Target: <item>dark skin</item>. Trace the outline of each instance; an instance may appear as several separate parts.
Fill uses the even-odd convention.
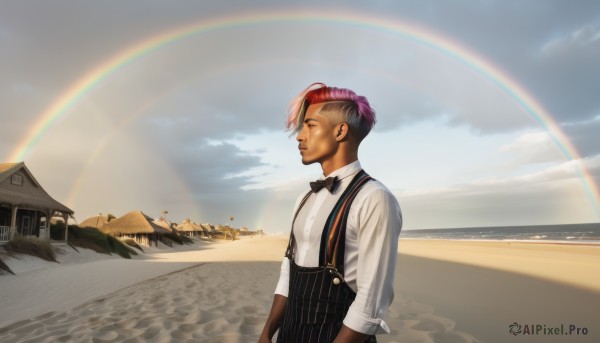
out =
[[[287,297],[279,294],[275,294],[273,302],[269,316],[266,322],[260,337],[258,341],[260,343],[270,343],[272,338],[275,333],[280,327],[282,322],[285,309],[287,302]]]
[[[343,118],[340,114],[328,113],[322,113],[321,110],[324,104],[315,104],[308,107],[304,119],[303,126],[296,138],[299,144],[299,149],[302,156],[302,163],[306,165],[319,162],[325,176],[340,168],[358,160],[358,149],[359,143],[351,134],[347,123],[343,122]],[[258,343],[269,343],[282,322],[287,301],[287,297],[275,293],[271,310],[259,339]],[[355,331],[343,325],[333,343],[363,343],[368,339],[369,335]]]

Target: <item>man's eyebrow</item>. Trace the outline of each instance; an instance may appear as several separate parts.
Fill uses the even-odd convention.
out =
[[[318,120],[314,118],[306,118],[304,121],[304,123],[306,123],[310,121],[314,121],[318,123]]]

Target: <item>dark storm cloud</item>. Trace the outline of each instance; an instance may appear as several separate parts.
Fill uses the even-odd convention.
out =
[[[184,179],[192,198],[205,215],[204,221],[210,221],[214,223],[225,223],[226,218],[233,214],[237,219],[236,223],[244,223],[249,226],[255,222],[254,214],[258,213],[267,196],[266,192],[259,190],[253,190],[245,191],[241,188],[250,184],[249,179],[237,175],[262,165],[258,157],[248,155],[235,146],[230,144],[208,145],[201,140],[184,142],[164,152],[168,156],[173,168],[177,170],[180,178]],[[184,207],[185,202],[190,200],[184,198],[178,207],[176,198],[168,202],[175,209]],[[174,194],[163,189],[164,199],[174,198]]]
[[[600,16],[600,7],[596,1],[579,1],[566,3],[562,1],[535,1],[531,2],[513,1],[488,1],[475,4],[467,2],[443,2],[428,6],[424,4],[415,6],[401,16],[428,23],[427,26],[435,27],[445,34],[467,44],[482,55],[489,58],[521,83],[546,106],[559,122],[589,119],[595,117],[600,109],[600,100],[592,90],[600,88],[600,69],[596,67],[600,56],[600,41],[596,40],[587,44],[579,44],[583,39],[598,32]],[[547,49],[550,42],[569,47],[568,49]],[[546,46],[546,54],[541,53]]]
[[[593,2],[578,2],[578,7],[560,2],[512,2],[488,1],[483,3],[453,2],[377,2],[366,5],[356,1],[350,8],[370,14],[379,14],[387,18],[406,19],[434,29],[465,44],[503,67],[531,90],[559,120],[589,118],[591,111],[599,109],[597,99],[589,92],[574,92],[572,88],[589,89],[596,85],[598,68],[593,68],[597,52],[584,59],[577,57],[555,61],[548,55],[540,62],[537,52],[552,38],[568,37],[576,30],[586,26],[598,11]],[[103,3],[76,3],[66,1],[51,4],[37,4],[35,10],[28,6],[13,2],[4,12],[2,38],[3,52],[12,65],[2,64],[5,80],[21,79],[39,93],[40,101],[48,101],[86,70],[126,46],[158,32],[189,22],[197,22],[211,13],[211,17],[227,14],[231,7],[204,2],[164,4],[156,2],[141,7],[135,2],[124,2],[116,12],[114,5]],[[315,39],[312,31],[290,34],[292,29],[286,30],[286,38],[281,31],[266,30],[259,35],[249,35],[240,40],[239,31],[228,37],[218,36],[206,38],[206,49],[196,49],[194,44],[188,44],[190,53],[198,64],[210,64],[216,60],[233,61],[256,51],[268,51],[268,55],[304,55],[301,59],[351,60],[364,65],[382,66],[383,72],[394,73],[394,67],[377,62],[377,57],[392,53],[394,47],[388,45],[387,50],[379,51],[380,45],[369,45],[367,37],[330,34],[329,28],[320,32],[327,44]],[[496,111],[487,101],[470,111],[462,112],[460,108],[453,114],[453,122],[469,124],[481,132],[505,130],[532,123],[511,120],[495,121],[488,119],[501,117],[478,115],[484,111]],[[441,111],[434,97],[412,97],[398,103],[401,109],[397,120],[390,120],[391,127],[401,123],[409,123],[413,120],[439,116]],[[165,69],[165,78],[182,78],[180,73],[171,74],[165,66],[153,69],[156,74]],[[39,110],[39,105],[29,110],[21,110],[21,116],[32,119]],[[427,77],[420,73],[399,76],[409,80]],[[236,13],[257,8],[239,3]],[[232,103],[231,99],[226,99],[228,107],[247,103],[243,101]],[[434,87],[434,83],[449,83],[440,79],[427,82]],[[214,97],[217,107],[225,102],[221,99]],[[7,100],[7,112],[16,107]],[[410,67],[419,70],[419,66],[408,60]],[[330,43],[344,41],[333,49]],[[140,86],[151,87],[152,83],[145,83]],[[255,122],[265,124],[259,117]],[[266,58],[258,54],[252,58]],[[220,92],[225,96],[233,92]]]
[[[564,130],[581,155],[584,156],[592,156],[600,154],[600,116],[594,120],[566,125],[564,126]]]

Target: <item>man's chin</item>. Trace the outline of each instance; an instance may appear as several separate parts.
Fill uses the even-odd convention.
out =
[[[302,158],[302,163],[305,165],[309,165],[314,163],[317,161],[311,160],[307,160],[309,159]]]

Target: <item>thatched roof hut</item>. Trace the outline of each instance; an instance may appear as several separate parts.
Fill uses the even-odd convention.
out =
[[[108,216],[99,215],[97,216],[93,216],[88,218],[81,222],[78,226],[83,228],[84,227],[91,227],[99,229],[101,228],[108,223],[109,223],[108,218]]]
[[[105,224],[100,230],[106,233],[117,235],[142,234],[148,234],[155,233],[160,234],[171,233],[171,230],[165,228],[154,223],[153,219],[140,211],[133,211],[124,215]]]
[[[156,219],[155,220],[154,218],[153,223],[171,232],[175,229],[176,225],[173,224],[175,223],[170,223],[165,219],[162,217]]]
[[[201,226],[194,223],[188,218],[183,221],[183,222],[179,224],[176,228],[178,231],[187,232],[201,232],[204,230]]]

